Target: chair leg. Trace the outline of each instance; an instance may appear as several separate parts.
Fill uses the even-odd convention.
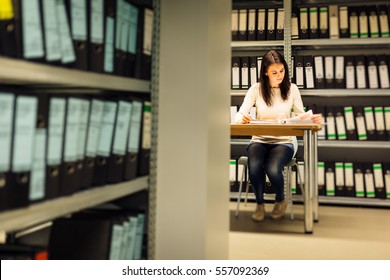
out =
[[[246,186],[245,202],[244,204],[246,207],[248,199],[249,187],[249,175],[247,171],[247,168],[245,168],[246,170],[245,174],[247,175]]]
[[[239,187],[239,191],[237,201],[237,205],[235,215],[235,217],[238,217],[239,211],[239,207],[241,199],[242,187],[243,182],[244,178],[244,175],[246,171],[246,168],[245,165],[241,174],[240,182]]]

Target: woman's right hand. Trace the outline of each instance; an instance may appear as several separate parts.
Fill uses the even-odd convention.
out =
[[[244,124],[249,123],[252,119],[250,115],[248,114],[243,114],[239,113],[243,116],[237,120],[236,124]]]

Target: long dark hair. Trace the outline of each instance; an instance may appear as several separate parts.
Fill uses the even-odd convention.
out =
[[[287,100],[291,84],[289,80],[289,75],[288,66],[282,54],[274,50],[271,50],[265,54],[262,59],[261,67],[260,72],[260,94],[263,98],[268,107],[272,105],[271,85],[270,85],[268,76],[266,74],[270,65],[277,63],[280,63],[284,65],[285,74],[282,83],[280,84],[281,96],[284,101]]]

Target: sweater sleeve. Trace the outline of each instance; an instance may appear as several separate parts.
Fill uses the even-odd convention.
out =
[[[304,109],[303,103],[300,92],[298,88],[295,84],[291,84],[291,88],[290,88],[293,99],[293,105],[294,113],[297,115],[303,114],[305,112]]]
[[[236,114],[234,119],[235,123],[239,123],[242,121],[243,115],[245,115],[249,113],[251,109],[254,105],[256,101],[256,96],[258,95],[259,89],[259,84],[257,83],[255,84],[253,84],[249,89],[246,94],[243,102],[239,110]]]

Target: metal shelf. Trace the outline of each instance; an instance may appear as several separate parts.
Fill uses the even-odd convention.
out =
[[[283,40],[275,40],[271,41],[233,41],[231,42],[231,46],[233,50],[252,50],[256,51],[261,50],[267,50],[271,47],[281,47],[285,46]]]
[[[319,196],[319,203],[323,205],[338,205],[359,206],[382,207],[390,207],[390,199],[367,198],[347,197],[339,197]],[[294,194],[293,197],[293,202],[303,203],[303,199],[302,195],[298,195]],[[238,192],[230,192],[230,199],[238,199]],[[253,193],[248,193],[248,200],[253,201],[256,199]],[[265,194],[265,199],[266,201],[274,199],[271,194]],[[243,193],[241,197],[241,201],[245,201],[244,200],[245,193]]]
[[[346,46],[351,47],[360,47],[369,45],[384,46],[390,46],[390,38],[340,38],[338,39],[310,39],[292,40],[292,46],[308,46],[313,48],[334,47]]]
[[[148,176],[144,176],[131,181],[115,184],[107,185],[103,187],[98,187],[90,189],[68,196],[46,201],[28,206],[28,207],[7,211],[0,213],[0,233],[22,230],[36,225],[44,223],[63,216],[107,202],[135,193],[139,191],[148,189]]]
[[[332,98],[337,97],[390,97],[390,89],[300,89],[301,96],[324,97],[328,97]],[[245,96],[247,91],[246,89],[242,90],[231,90],[231,96]]]
[[[150,93],[150,81],[114,76],[115,75],[102,74],[54,66],[9,58],[4,57],[0,57],[0,82],[4,84],[21,85],[40,85],[60,87],[74,87],[91,89],[110,90],[129,91],[143,93]]]

